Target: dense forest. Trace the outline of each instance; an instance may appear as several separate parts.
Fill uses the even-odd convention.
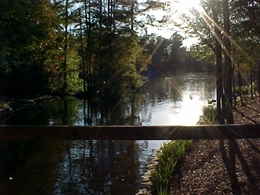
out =
[[[5,95],[10,96],[54,94],[63,95],[79,92],[90,99],[97,96],[116,103],[123,96],[135,93],[148,79],[156,77],[170,77],[183,72],[202,72],[213,73],[217,70],[218,77],[219,94],[223,93],[225,84],[231,81],[226,82],[224,78],[233,78],[232,83],[242,83],[242,77],[250,76],[252,84],[254,73],[258,66],[259,40],[260,36],[259,31],[259,2],[250,0],[215,1],[209,0],[201,1],[199,8],[190,7],[189,13],[179,13],[178,16],[182,22],[178,24],[175,20],[177,16],[168,17],[179,11],[166,1],[162,0],[130,0],[126,1],[104,0],[18,0],[0,0],[0,87],[1,96]],[[148,32],[150,26],[175,26],[171,37],[167,38]],[[198,39],[197,44],[188,49],[182,46],[186,35]],[[166,10],[165,16],[159,22],[153,13]],[[237,82],[234,77],[241,80]],[[226,62],[230,63],[227,67]]]
[[[160,77],[169,77],[186,72],[203,72],[216,74],[217,108],[217,118],[219,124],[233,124],[233,114],[238,94],[243,105],[241,85],[249,85],[252,99],[257,89],[259,97],[260,65],[259,57],[260,49],[260,0],[200,0],[200,6],[191,7],[183,13],[179,12],[178,7],[172,6],[171,2],[181,2],[182,0],[26,0],[0,0],[0,98],[4,96],[11,97],[32,97],[47,94],[65,95],[76,94],[80,97],[84,97],[88,102],[88,115],[92,115],[92,110],[97,104],[102,112],[106,104],[115,104],[124,97],[136,93],[142,85],[150,79]],[[229,170],[231,185],[236,187],[235,146],[234,139],[230,138],[229,143]],[[161,28],[172,26],[172,35],[169,39],[149,32],[149,26],[157,26]],[[196,44],[189,48],[182,47],[183,42],[188,36],[197,40]],[[158,21],[154,13],[164,11],[166,15]],[[235,90],[238,84],[239,90]]]
[[[45,0],[28,0],[10,1],[0,0],[0,23],[1,27],[0,34],[0,90],[2,95],[15,96],[25,95],[30,96],[46,94],[69,94],[77,92],[88,92],[89,97],[97,93],[103,96],[113,94],[114,101],[126,94],[133,93],[150,77],[160,77],[171,76],[181,71],[201,71],[207,67],[191,56],[182,45],[183,37],[174,31],[171,38],[167,39],[157,35],[145,33],[148,25],[153,25],[153,16],[149,15],[149,10],[161,10],[168,6],[160,1],[138,1],[134,0],[128,1],[101,0],[97,1],[89,0],[57,0],[53,1]]]

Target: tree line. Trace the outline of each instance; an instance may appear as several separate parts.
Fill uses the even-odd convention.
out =
[[[236,103],[235,99],[237,95],[241,95],[241,86],[243,85],[247,85],[251,86],[251,93],[253,99],[254,91],[254,82],[259,82],[259,78],[257,77],[259,69],[259,59],[258,55],[259,51],[259,43],[260,35],[258,30],[260,26],[259,14],[260,8],[259,1],[249,0],[251,1],[239,0],[202,0],[200,9],[194,9],[190,10],[193,16],[192,18],[187,14],[183,14],[183,20],[186,20],[185,24],[179,24],[179,26],[187,31],[194,37],[198,38],[199,42],[196,46],[193,47],[195,56],[199,59],[205,62],[214,63],[216,68],[217,93],[218,109],[219,122],[223,124],[227,118],[222,114],[226,112],[228,107],[235,109]],[[240,90],[234,90],[238,84]],[[243,102],[242,95],[240,100]],[[233,123],[232,119],[228,120]]]
[[[147,26],[156,23],[155,18],[148,11],[166,9],[169,5],[164,1],[140,1],[132,0],[128,1],[102,0],[97,1],[91,0],[29,0],[12,1],[0,0],[0,22],[1,26],[0,35],[0,88],[1,94],[13,95],[60,94],[69,94],[78,91],[90,99],[97,96],[116,103],[122,96],[135,93],[148,77],[165,77],[187,71],[203,71],[212,72],[216,69],[217,86],[219,102],[224,102],[219,109],[219,113],[226,109],[227,104],[224,99],[229,91],[226,87],[231,83],[233,84],[230,89],[234,88],[235,83],[242,84],[242,76],[249,75],[251,86],[253,82],[254,71],[258,66],[259,34],[259,1],[234,0],[226,2],[228,14],[224,14],[224,3],[220,1],[207,0],[201,1],[201,10],[195,9],[189,10],[193,15],[183,13],[182,18],[183,24],[175,24],[175,21],[169,21],[198,39],[199,43],[191,48],[188,52],[182,45],[183,38],[176,30],[172,32],[172,37],[168,39],[152,34],[141,33],[147,31]],[[228,15],[229,35],[224,27],[224,15]],[[225,65],[226,60],[231,60],[230,65]],[[165,19],[164,25],[169,25]]]
[[[182,13],[182,24],[174,24],[192,36],[198,38],[199,42],[196,46],[192,47],[192,54],[181,47],[183,37],[173,31],[173,36],[169,39],[151,35],[140,36],[141,32],[147,32],[147,25],[152,25],[155,21],[155,17],[149,14],[149,10],[155,10],[166,9],[167,2],[159,0],[148,0],[144,1],[130,0],[126,1],[104,0],[0,0],[0,94],[15,95],[30,95],[54,93],[61,94],[67,94],[80,90],[90,103],[98,97],[105,103],[117,102],[123,96],[135,93],[146,80],[145,76],[171,76],[184,70],[189,71],[196,64],[194,71],[213,70],[210,65],[214,64],[216,69],[217,105],[219,124],[233,123],[232,110],[236,102],[234,90],[236,84],[242,85],[242,77],[248,75],[249,83],[252,87],[254,70],[258,69],[258,84],[260,79],[259,59],[258,59],[260,35],[260,0],[201,0],[201,8],[190,10],[191,14]],[[196,58],[204,63],[197,63]],[[166,20],[162,22],[167,26]],[[171,24],[176,22],[170,20]]]
[[[258,80],[258,91],[260,80],[259,47],[260,34],[259,33],[260,22],[259,18],[260,6],[260,2],[256,0],[200,0],[201,6],[199,9],[193,9],[192,12],[195,17],[191,17],[184,13],[183,17],[187,22],[180,28],[184,28],[200,40],[200,44],[197,45],[195,49],[197,55],[206,60],[214,60],[216,67],[217,110],[217,118],[219,124],[233,124],[233,111],[236,107],[236,96],[240,94],[242,106],[243,105],[243,101],[241,93],[242,77],[246,78],[247,82],[250,87],[251,98],[254,98],[253,81]],[[235,139],[229,139],[229,163],[228,168],[232,187],[235,193],[239,193],[235,162]],[[258,78],[253,78],[255,70],[258,70]],[[239,85],[239,90],[237,95],[235,89],[236,84]],[[220,142],[220,146],[223,146],[223,142]]]
[[[194,58],[181,46],[183,37],[174,32],[172,37],[168,39],[152,34],[142,33],[147,31],[147,25],[151,25],[155,19],[149,14],[149,10],[159,10],[168,5],[161,1],[140,1],[132,0],[128,1],[102,0],[97,1],[91,0],[28,0],[12,1],[0,0],[0,23],[1,27],[0,34],[0,90],[2,95],[15,96],[19,95],[68,94],[80,91],[89,98],[97,95],[107,97],[109,101],[116,101],[126,94],[136,92],[150,74],[152,77],[169,76],[178,70],[189,71],[189,66],[184,64],[195,64],[194,71],[200,71],[208,67],[203,65]]]

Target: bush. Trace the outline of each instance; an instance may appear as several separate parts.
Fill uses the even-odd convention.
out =
[[[172,174],[177,163],[183,156],[185,152],[189,147],[190,149],[191,141],[188,141],[180,140],[178,141],[173,141],[166,143],[165,142],[161,148],[161,152],[157,154],[159,159],[158,163],[155,170],[152,173],[151,178],[156,190],[158,195],[166,195],[170,194],[169,182],[170,182],[172,178]]]
[[[217,112],[217,108],[214,106],[205,106],[203,109],[203,114],[202,118],[205,123],[207,124],[211,124],[215,122],[216,120]]]

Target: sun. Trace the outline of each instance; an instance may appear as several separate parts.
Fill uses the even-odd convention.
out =
[[[175,9],[178,9],[179,12],[186,13],[190,11],[192,9],[200,10],[201,8],[200,4],[200,0],[179,0],[175,3],[173,3],[173,6],[176,6]]]
[[[199,14],[203,12],[203,8],[200,3],[202,1],[200,0],[173,0],[171,4],[172,19],[173,23],[178,24],[176,25],[185,23],[185,19],[183,19],[183,15],[186,17],[191,17],[191,18],[195,16],[194,13],[197,14],[195,13]],[[194,37],[190,37],[187,33],[183,32],[183,35],[185,38],[182,45],[188,49],[193,45],[195,45],[198,43],[198,39]],[[179,32],[183,31],[181,30],[183,29],[179,28]]]
[[[193,17],[194,11],[192,14],[192,10],[197,10],[195,11],[201,12],[202,8],[200,4],[200,0],[160,0],[167,2],[168,7],[166,10],[162,11],[163,10],[158,10],[150,11],[149,13],[155,17],[158,21],[162,20],[165,17],[166,20],[168,20],[166,25],[158,26],[151,26],[148,31],[156,34],[165,38],[170,38],[172,35],[174,30],[179,32],[182,31],[178,26],[183,23],[183,15],[185,15],[189,17]],[[196,43],[197,39],[196,41],[194,38],[188,38],[188,39],[184,41],[184,46],[188,48],[192,45]]]

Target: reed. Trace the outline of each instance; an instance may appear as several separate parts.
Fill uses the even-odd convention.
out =
[[[160,150],[157,154],[159,160],[155,170],[153,170],[151,175],[151,179],[154,185],[157,195],[170,195],[170,182],[172,178],[172,174],[176,166],[177,162],[179,162],[183,157],[186,151],[191,147],[192,141],[182,140],[177,140],[175,141],[171,141],[163,144]],[[215,122],[217,114],[217,110],[215,106],[208,106],[203,108],[203,114],[201,117],[206,124],[211,124]]]
[[[166,195],[170,194],[170,189],[169,185],[172,178],[172,174],[175,168],[178,161],[184,156],[185,152],[189,147],[190,149],[191,141],[183,140],[179,140],[177,141],[173,141],[166,143],[163,144],[161,148],[160,152],[157,153],[158,159],[158,163],[155,169],[152,173],[151,175],[151,179],[155,187],[156,191],[158,195]]]
[[[205,122],[207,124],[213,124],[216,120],[217,112],[217,108],[215,106],[211,106],[211,105],[209,106],[205,106],[202,111],[203,111],[203,117],[202,115],[203,122]]]

